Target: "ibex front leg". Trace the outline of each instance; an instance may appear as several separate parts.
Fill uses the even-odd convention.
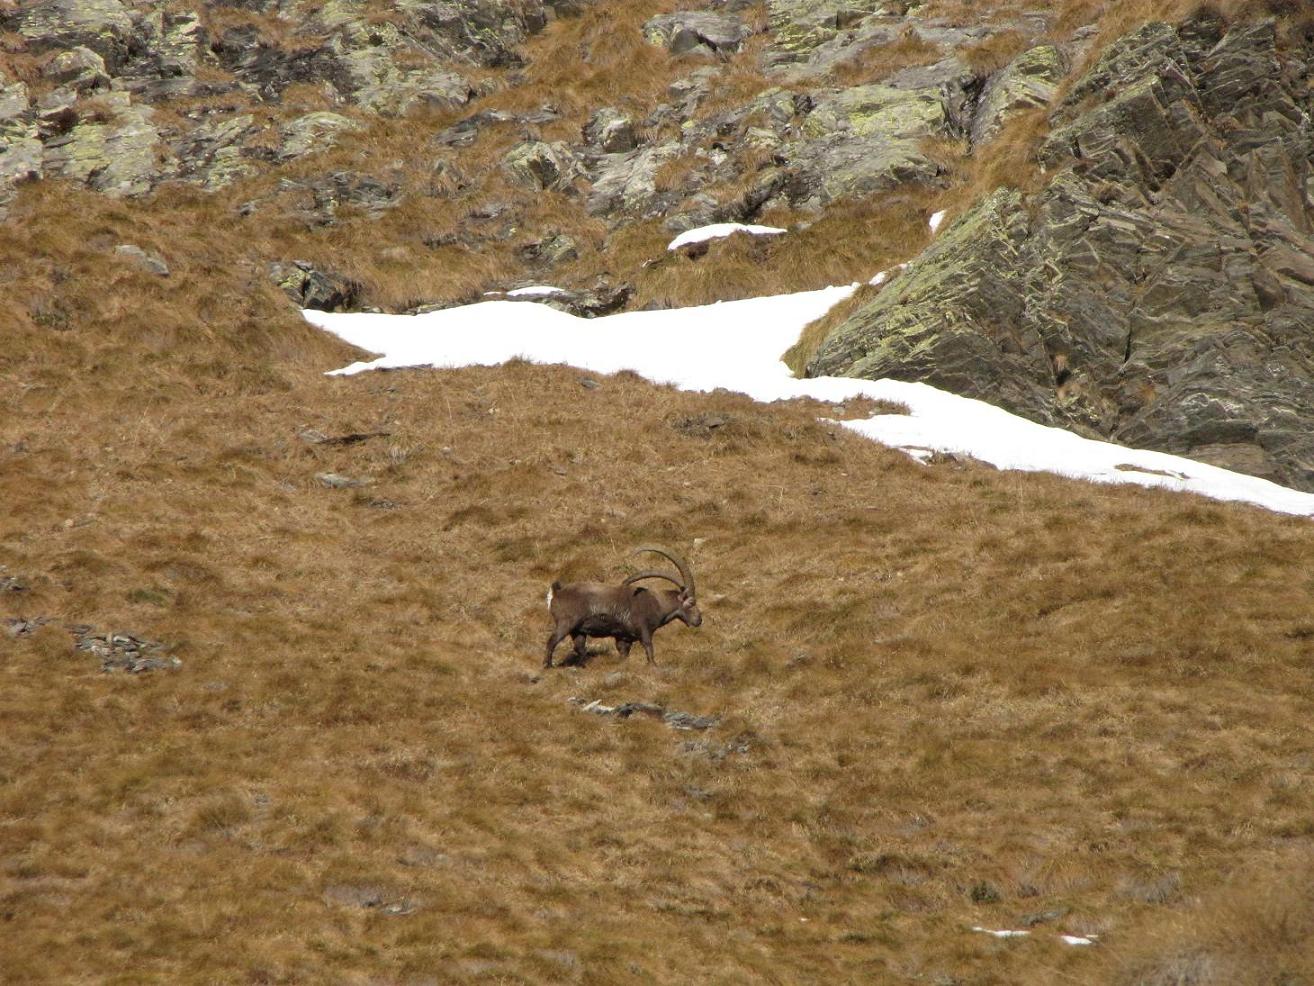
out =
[[[651,631],[641,628],[640,641],[645,651],[648,664],[655,664],[653,645],[653,640]]]
[[[584,665],[587,660],[587,636],[582,633],[578,633],[573,636],[573,655],[574,653],[573,663],[578,666]]]

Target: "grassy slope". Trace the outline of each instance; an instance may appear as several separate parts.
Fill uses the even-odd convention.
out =
[[[634,981],[864,981],[950,975],[971,983],[1086,981],[1143,937],[1145,921],[1177,907],[1172,873],[1192,896],[1236,868],[1307,847],[1313,630],[1305,613],[1313,532],[1307,522],[1177,496],[951,466],[930,468],[815,422],[814,410],[668,392],[623,375],[587,391],[572,370],[518,367],[329,378],[289,369],[282,387],[172,401],[164,414],[116,389],[2,388],[0,562],[34,583],[0,607],[176,641],[180,672],[107,677],[54,626],[5,647],[0,764],[1,949],[7,982]],[[544,586],[555,576],[619,576],[629,547],[657,539],[689,551],[699,576],[707,622],[659,634],[657,668],[602,648],[588,666],[539,676]],[[678,734],[655,722],[602,720],[567,704],[570,697],[642,700],[727,718],[710,734]],[[1058,908],[1071,913],[1024,942],[1000,942],[965,930]],[[303,424],[328,432],[385,429],[391,436],[331,451],[298,440]],[[1047,928],[1105,931],[1105,950],[1061,947]],[[710,410],[732,418],[709,437],[683,433],[672,424]],[[329,470],[376,481],[363,492],[322,489],[313,475]],[[371,895],[415,910],[396,916],[352,902]]]

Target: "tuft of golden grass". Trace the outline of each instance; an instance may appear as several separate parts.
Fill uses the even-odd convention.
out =
[[[933,63],[944,55],[940,46],[926,40],[914,30],[908,29],[896,40],[888,44],[866,48],[850,59],[840,62],[828,74],[830,82],[841,87],[848,87],[879,82],[903,69]]]
[[[1032,40],[1021,32],[1014,30],[998,32],[978,43],[963,48],[959,54],[965,63],[980,76],[985,77],[1003,68],[1016,57],[1032,45]]]

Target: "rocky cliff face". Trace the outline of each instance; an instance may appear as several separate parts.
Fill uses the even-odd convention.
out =
[[[1134,445],[1177,452],[1308,489],[1314,482],[1314,200],[1311,51],[1281,48],[1271,20],[1235,26],[1204,18],[1179,26],[1151,23],[1110,47],[1052,111],[1050,133],[1039,153],[1051,179],[1039,194],[998,191],[961,218],[874,299],[830,333],[807,372],[921,380],[991,401],[1039,421],[1060,424]]]

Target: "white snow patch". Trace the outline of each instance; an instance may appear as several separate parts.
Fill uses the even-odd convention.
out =
[[[867,283],[873,286],[879,286],[887,280],[891,271],[881,271],[872,277]],[[909,265],[906,263],[899,263],[891,270],[896,271],[904,270]]]
[[[973,926],[972,930],[999,938],[1027,937],[1032,933],[1027,930],[1013,930],[1009,929],[993,930],[978,926]]]
[[[1095,945],[1096,935],[1083,936],[1061,934],[1060,937],[1063,942],[1071,946],[1086,946]]]
[[[942,210],[932,214],[928,220],[928,224],[932,233],[936,232],[941,224],[947,212]]]
[[[507,297],[535,297],[559,295],[568,293],[565,289],[547,285],[532,285],[511,290],[505,293]]]
[[[674,250],[680,247],[713,239],[725,237],[741,232],[756,235],[778,235],[787,232],[785,229],[760,225],[733,223],[719,223],[688,230],[678,235],[667,246],[668,251]]]
[[[518,356],[544,365],[565,363],[600,375],[630,369],[651,380],[694,391],[733,390],[763,402],[809,396],[832,404],[863,396],[905,405],[909,412],[840,423],[862,435],[922,458],[936,451],[970,456],[1004,469],[1050,472],[1091,481],[1161,487],[1254,504],[1284,513],[1314,515],[1314,495],[1165,453],[1129,449],[1027,421],[986,403],[946,393],[925,384],[835,377],[795,379],[779,356],[796,341],[802,329],[856,289],[853,285],[667,311],[629,312],[585,320],[535,302],[491,301],[412,316],[304,311],[305,318],[354,345],[382,356],[332,372],[348,375],[370,369],[430,366],[496,365]]]

